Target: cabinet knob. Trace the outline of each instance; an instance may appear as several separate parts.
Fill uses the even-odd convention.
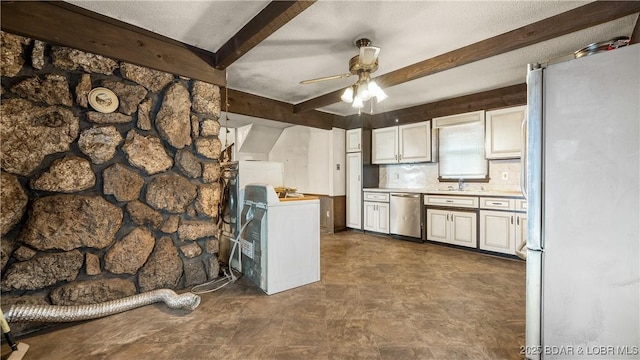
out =
[[[511,224],[515,223],[513,221],[513,214],[511,217]]]
[[[520,219],[518,215],[516,219],[517,219],[517,225],[520,225]]]

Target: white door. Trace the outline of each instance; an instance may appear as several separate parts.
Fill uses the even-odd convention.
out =
[[[353,152],[360,152],[361,150],[362,129],[358,128],[359,129],[346,130],[346,153]]]
[[[450,227],[449,223],[450,211],[434,209],[427,209],[427,240],[433,241],[444,242],[448,242]]]
[[[485,144],[486,158],[492,159],[518,158],[521,156],[522,136],[522,124],[525,117],[527,107],[525,106],[512,107],[504,109],[495,110],[486,112],[485,124],[486,128]]]
[[[347,201],[346,218],[346,227],[357,229],[362,229],[362,213],[361,209],[362,203],[362,185],[361,181],[362,161],[362,153],[347,153],[346,158],[346,172],[347,176],[346,197]]]
[[[363,204],[364,212],[364,216],[363,229],[370,231],[377,231],[377,219],[378,215],[376,209],[376,205],[379,203],[373,202],[366,202],[366,200]]]
[[[389,234],[390,230],[389,217],[389,212],[390,208],[388,203],[378,203],[377,212],[377,223],[378,221],[377,231],[382,233]]]
[[[451,224],[450,243],[457,245],[475,248],[477,245],[477,215],[473,212],[467,212],[451,211],[451,217],[452,219]]]
[[[480,242],[479,247],[484,250],[493,251],[508,254],[515,254],[515,214],[511,212],[490,211],[480,210],[480,234],[479,238]]]
[[[398,160],[400,163],[423,162],[431,161],[431,125],[430,121],[427,121],[418,123],[398,126],[399,140],[399,154]]]
[[[398,148],[397,144],[398,132],[398,126],[391,127],[372,130],[372,164],[383,164],[398,163]]]

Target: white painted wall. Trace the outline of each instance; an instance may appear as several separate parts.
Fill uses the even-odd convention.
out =
[[[340,129],[325,130],[301,126],[292,126],[284,130],[269,154],[269,161],[283,162],[284,166],[284,178],[285,186],[294,187],[300,192],[333,196],[338,195],[344,195],[345,191],[344,168],[345,145],[344,141],[345,131]],[[340,170],[336,170],[336,161],[340,161]]]

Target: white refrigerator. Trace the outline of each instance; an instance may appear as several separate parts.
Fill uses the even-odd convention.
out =
[[[639,359],[640,335],[640,51],[640,44],[630,46],[546,66],[530,65],[528,76],[528,106],[525,166],[527,170],[523,185],[528,201],[527,257],[526,272],[526,345],[521,351],[530,359]]]

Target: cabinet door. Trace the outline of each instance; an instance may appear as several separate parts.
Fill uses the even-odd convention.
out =
[[[450,215],[450,211],[434,209],[427,209],[426,213],[427,221],[426,236],[427,240],[433,241],[444,242],[448,242],[449,235],[450,229],[449,219]]]
[[[424,162],[431,161],[431,125],[430,121],[420,122],[420,123],[404,125],[398,127],[399,139],[398,145],[399,147],[398,161],[401,163]]]
[[[346,174],[347,178],[346,195],[347,204],[346,215],[346,226],[350,228],[361,229],[362,215],[362,185],[361,181],[362,161],[362,153],[348,153],[346,156]]]
[[[390,230],[389,221],[389,215],[390,208],[388,203],[378,203],[377,210],[377,231],[382,233],[389,234]]]
[[[362,129],[358,129],[346,130],[346,153],[353,152],[360,152],[361,150]]]
[[[452,219],[450,238],[450,243],[457,245],[475,248],[477,245],[477,214],[473,212],[465,212],[454,211],[450,212]]]
[[[486,159],[492,159],[518,158],[521,156],[522,136],[522,123],[526,115],[526,106],[519,106],[499,110],[487,111],[485,120],[486,132],[485,143]]]
[[[480,213],[480,249],[508,254],[515,254],[515,214],[511,212],[488,211],[482,210]]]
[[[515,239],[514,244],[514,248],[517,248],[523,240],[526,244],[527,236],[527,217],[526,213],[516,213]]]
[[[376,129],[372,130],[372,164],[383,164],[398,163],[398,148],[397,144],[398,132],[398,127],[395,126],[386,128]]]
[[[363,226],[363,230],[373,231],[377,231],[377,219],[378,215],[376,209],[376,205],[379,203],[373,202],[366,202],[366,200],[363,204],[364,211]]]

